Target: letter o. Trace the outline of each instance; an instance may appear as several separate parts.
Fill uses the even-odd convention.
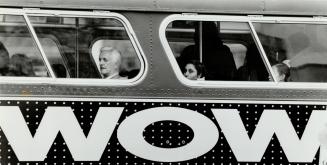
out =
[[[206,153],[212,149],[218,141],[219,137],[219,133],[217,128],[213,122],[208,118],[201,114],[194,111],[176,107],[155,107],[157,108],[152,108],[138,112],[126,118],[120,125],[117,131],[117,136],[120,143],[126,150],[135,155],[142,158],[149,160],[163,162],[173,162],[189,160],[200,156]],[[165,120],[170,120],[179,122],[183,123],[187,125],[193,130],[194,134],[192,141],[185,145],[180,147],[172,148],[162,148],[154,146],[145,141],[143,137],[143,132],[146,127],[152,123]]]

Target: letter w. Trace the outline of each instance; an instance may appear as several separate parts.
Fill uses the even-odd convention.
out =
[[[123,110],[123,107],[100,107],[99,109],[87,138],[84,134],[72,110],[68,107],[48,107],[33,138],[28,128],[19,108],[11,106],[0,106],[0,126],[14,151],[19,161],[43,161],[45,158],[50,148],[59,132],[61,133],[75,161],[99,161],[104,150],[109,140]]]
[[[238,161],[259,162],[267,148],[273,134],[276,134],[282,148],[289,162],[312,162],[314,157],[318,150],[320,144],[318,139],[319,135],[319,132],[325,128],[324,124],[327,123],[327,116],[326,111],[313,111],[301,139],[300,140],[285,110],[265,110],[262,114],[251,139],[249,137],[238,112],[236,109],[213,109],[213,112],[221,129]]]

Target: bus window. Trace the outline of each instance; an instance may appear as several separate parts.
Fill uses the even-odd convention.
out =
[[[260,53],[252,36],[248,23],[238,22],[191,21],[173,21],[168,26],[166,30],[166,34],[169,45],[176,59],[181,71],[186,78],[192,80],[221,81],[269,81],[269,75]]]
[[[42,57],[28,29],[23,16],[13,15],[1,15],[0,26],[0,51],[1,57],[0,64],[1,76],[24,77],[49,77],[47,69],[45,65]]]
[[[327,25],[296,23],[283,23],[279,24],[265,23],[253,23],[254,26],[272,67],[273,71],[277,78],[277,81],[296,82],[327,82],[327,40],[325,36],[327,36]]]
[[[140,62],[134,49],[132,45],[129,40],[114,40],[100,39],[95,42],[92,46],[92,54],[94,58],[95,59],[99,59],[100,54],[102,49],[108,47],[108,48],[112,47],[117,49],[121,55],[121,59],[119,71],[119,74],[123,80],[126,76],[126,78],[131,78],[135,77],[138,73],[140,69]],[[99,60],[95,60],[97,68],[99,69],[101,74],[100,62]]]
[[[69,17],[37,16],[29,16],[29,17],[40,41],[45,39],[52,40],[55,44],[45,44],[41,42],[44,49],[45,46],[50,47],[45,52],[49,60],[54,72],[58,77],[75,78],[91,78],[100,79],[104,78],[125,80],[133,78],[140,73],[140,61],[127,33],[122,23],[116,19],[110,18],[91,18]],[[102,56],[110,57],[110,60],[104,62]],[[110,53],[109,49],[113,49]]]

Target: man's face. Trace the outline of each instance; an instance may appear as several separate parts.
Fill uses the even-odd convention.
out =
[[[0,69],[5,68],[7,65],[8,67],[9,61],[9,56],[6,52],[0,51]]]
[[[110,75],[117,70],[117,58],[115,54],[116,53],[108,52],[103,52],[99,55],[99,59],[100,71],[103,76],[106,77]]]

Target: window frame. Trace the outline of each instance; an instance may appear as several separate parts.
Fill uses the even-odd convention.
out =
[[[25,21],[30,32],[32,38],[36,44],[39,51],[40,51],[46,67],[49,72],[50,77],[17,77],[1,76],[6,78],[6,80],[0,78],[0,83],[31,84],[49,84],[72,85],[99,86],[133,86],[138,84],[144,79],[148,69],[148,66],[146,58],[136,36],[136,35],[131,25],[127,19],[122,15],[118,13],[110,12],[98,12],[78,11],[56,10],[27,9],[15,9],[1,8],[0,14],[9,15],[20,15],[24,17]],[[56,77],[48,59],[38,38],[33,26],[28,17],[30,16],[54,16],[61,17],[84,18],[109,18],[114,19],[120,22],[123,26],[133,47],[140,62],[140,70],[137,76],[131,79],[124,80],[106,79],[84,78],[58,78]]]
[[[272,88],[293,89],[297,88],[316,89],[327,89],[327,82],[322,83],[318,82],[277,82],[276,77],[272,70],[270,63],[252,23],[290,23],[313,24],[327,24],[327,18],[323,17],[289,17],[259,16],[255,15],[243,16],[217,15],[207,15],[189,14],[176,14],[170,15],[164,19],[160,26],[159,33],[160,40],[170,63],[175,74],[178,80],[183,84],[191,88],[195,87],[208,88],[255,88],[253,89],[262,88],[267,89]],[[261,55],[261,57],[267,69],[268,74],[270,74],[274,81],[203,81],[189,80],[184,76],[170,47],[168,41],[166,37],[166,30],[169,24],[174,21],[179,21],[177,20],[186,21],[210,21],[233,22],[241,23],[243,22],[248,24],[250,29],[249,29],[254,40]]]

